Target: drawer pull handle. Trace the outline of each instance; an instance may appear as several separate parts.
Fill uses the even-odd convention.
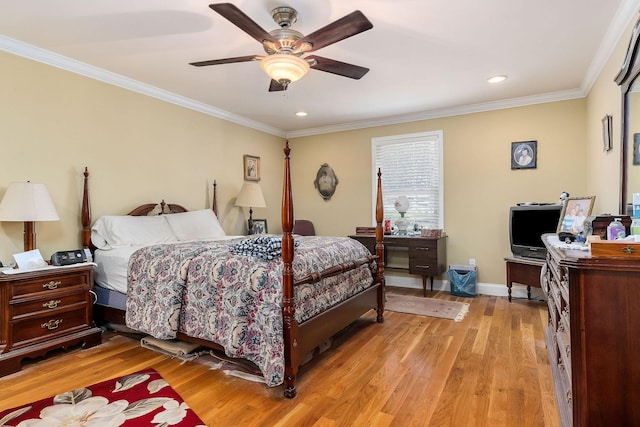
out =
[[[417,247],[414,249],[422,251],[428,251],[431,249],[427,247]]]
[[[421,268],[428,269],[431,267],[428,265],[416,265],[417,268]]]
[[[52,309],[57,308],[58,304],[62,301],[60,300],[51,300],[48,302],[46,302],[41,305],[45,308],[47,308]]]
[[[59,281],[50,281],[50,282],[43,284],[43,288],[48,288],[46,289],[52,290],[57,289],[57,287],[63,282]]]
[[[41,324],[41,327],[50,330],[54,330],[58,328],[61,323],[62,323],[63,319],[57,319],[55,320],[50,320],[46,323]]]

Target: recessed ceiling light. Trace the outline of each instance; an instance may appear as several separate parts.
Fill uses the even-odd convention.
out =
[[[296,116],[301,117],[307,116],[307,113],[303,111],[295,112]]]
[[[507,79],[507,76],[503,75],[499,75],[489,78],[488,81],[490,83],[498,83],[502,82]]]

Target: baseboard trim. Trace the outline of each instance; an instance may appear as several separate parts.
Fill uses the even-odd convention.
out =
[[[386,285],[400,287],[415,289],[422,289],[422,280],[420,276],[408,275],[390,271],[385,273],[385,279]],[[502,297],[508,297],[508,290],[506,284],[481,283],[481,282],[476,284],[476,290],[477,294]],[[527,299],[527,287],[523,285],[512,285],[512,299]],[[433,287],[434,291],[443,291],[450,292],[450,285],[448,280],[435,278]],[[544,299],[544,295],[541,289],[532,287],[531,290],[531,298],[537,300]],[[430,283],[427,279],[427,290],[430,290]]]

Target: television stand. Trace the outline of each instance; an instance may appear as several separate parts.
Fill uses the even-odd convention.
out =
[[[542,267],[545,263],[545,261],[536,259],[516,257],[505,257],[506,267],[506,277],[508,292],[508,299],[510,303],[512,300],[512,284],[517,283],[522,284],[527,286],[527,295],[528,299],[531,299],[531,286],[541,288],[540,279],[540,275]]]

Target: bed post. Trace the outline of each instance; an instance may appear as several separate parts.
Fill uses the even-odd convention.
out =
[[[377,178],[376,219],[376,246],[375,246],[377,258],[376,283],[380,283],[377,296],[378,301],[377,316],[377,322],[383,323],[384,321],[385,282],[384,275],[384,247],[383,240],[384,238],[382,224],[384,212],[383,205],[382,192],[381,171],[378,167]]]
[[[282,302],[284,349],[285,366],[284,391],[285,397],[292,398],[296,396],[295,380],[299,365],[298,342],[298,327],[295,317],[294,295],[292,262],[294,254],[294,242],[292,233],[294,218],[291,186],[290,165],[290,149],[287,139],[284,150],[284,175],[282,209],[282,227],[283,231],[282,244],[283,274],[283,298]]]
[[[87,166],[85,167],[84,174],[83,195],[81,211],[81,215],[82,231],[81,236],[83,248],[90,248],[91,240],[91,209],[89,201],[88,182],[88,178],[89,174]]]

